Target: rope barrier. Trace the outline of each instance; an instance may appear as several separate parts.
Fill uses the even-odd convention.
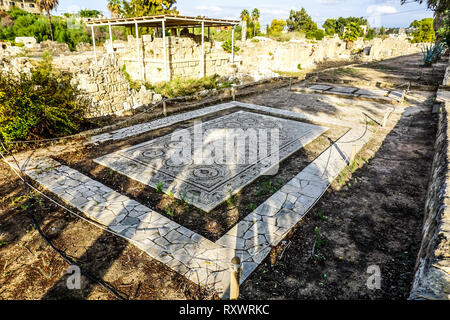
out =
[[[125,299],[112,287],[100,279],[98,279],[82,269],[82,268],[71,259],[63,252],[54,246],[54,245],[45,235],[40,227],[37,222],[32,212],[30,207],[26,208],[30,219],[40,235],[47,244],[65,261],[70,265],[78,266],[80,273],[92,281],[99,284],[118,299],[123,300]],[[6,162],[12,170],[20,179],[24,183],[25,189],[29,192],[30,189],[36,191],[52,202],[56,204],[66,210],[70,212],[71,210],[61,205],[40,191],[30,184],[24,179],[25,175],[21,169],[17,160],[10,151],[10,155],[15,162],[21,174],[18,173],[0,150],[0,155]],[[3,149],[8,152],[2,140],[0,138],[0,143]],[[79,217],[85,220],[87,220],[82,217]],[[77,216],[79,215],[73,213]]]
[[[29,183],[24,179],[25,175],[20,166],[17,160],[14,156],[11,151],[8,150],[0,137],[0,142],[3,149],[7,152],[9,152],[17,167],[20,173],[15,169],[2,152],[0,152],[1,156],[9,166],[14,173],[21,179],[27,189],[27,190],[31,189],[69,213],[86,222],[107,232],[124,239],[138,246],[138,243],[116,232],[93,220],[86,218],[56,201]],[[61,251],[55,247],[51,241],[47,238],[38,225],[35,218],[29,209],[28,211],[30,218],[41,236],[50,247],[56,252],[68,263],[75,266],[76,264]],[[124,298],[113,288],[100,279],[95,278],[85,271],[81,271],[81,273],[91,280],[99,284],[118,299],[123,300]],[[218,259],[212,260],[195,256],[188,254],[190,259],[205,261],[205,263],[209,263],[213,262],[227,265],[231,267],[234,264],[230,261],[222,259]],[[45,139],[30,141],[14,141],[6,142],[4,143],[12,144],[41,142],[45,142],[65,139],[69,139],[75,137],[79,137],[79,135],[73,135],[60,138]],[[340,141],[336,142],[345,144],[349,143],[353,143],[362,139],[368,133],[368,126],[367,115],[365,114],[365,130],[361,137],[348,141]],[[245,250],[241,250],[241,263],[245,262],[252,261],[254,257],[262,252],[267,250],[267,246],[264,249],[257,251],[250,255],[244,260],[242,258],[242,252]],[[303,215],[306,215],[315,205],[321,198],[331,184],[328,182],[326,187],[320,195],[314,202],[305,212]],[[153,109],[166,102],[166,100],[163,100],[151,108]],[[329,165],[329,161],[331,156],[331,151],[324,172],[322,176],[324,175]],[[173,250],[166,250],[164,251],[175,257]],[[198,285],[200,285],[200,279],[198,279]],[[217,272],[226,270],[218,270]],[[190,272],[195,272],[191,270]]]

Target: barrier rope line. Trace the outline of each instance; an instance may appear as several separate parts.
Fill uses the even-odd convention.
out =
[[[29,183],[23,178],[25,175],[19,166],[18,162],[12,153],[10,153],[21,173],[19,174],[14,167],[0,150],[1,156],[11,169],[22,181],[27,188],[31,189],[56,205],[80,219],[92,225],[132,243],[138,245],[135,241],[120,234],[112,230],[97,222],[87,218],[66,207],[50,197]],[[47,243],[67,262],[72,265],[75,265],[79,267],[82,274],[93,281],[98,283],[120,300],[124,300],[126,299],[116,292],[115,289],[107,284],[102,280],[98,279],[84,271],[61,251],[55,247],[47,237],[43,233],[36,222],[30,211],[30,218],[38,231],[45,241]],[[222,259],[217,259],[213,260],[199,257],[190,254],[187,256],[191,259],[205,261],[205,267],[208,271],[208,264],[213,262],[217,265],[218,263],[222,264],[233,265],[230,261]],[[175,257],[174,251],[167,248],[163,251]],[[202,285],[197,273],[197,283],[200,288]],[[3,149],[6,149],[2,141],[0,140]],[[214,272],[227,271],[225,270],[210,271]],[[197,272],[196,270],[190,270],[191,271],[188,273]],[[158,229],[156,228],[147,228],[150,229]],[[208,277],[209,279],[209,272]]]
[[[31,189],[38,193],[45,198],[80,219],[92,225],[112,234],[120,237],[132,243],[137,244],[133,240],[113,231],[101,224],[92,220],[82,216],[51,198],[41,191],[26,181],[24,177],[26,176],[22,170],[17,160],[14,156],[11,151],[7,149],[0,137],[0,142],[3,149],[10,154],[20,172],[17,172],[13,165],[7,159],[1,151],[0,154],[1,156],[11,169],[23,182],[27,190]],[[92,281],[98,283],[117,298],[121,300],[125,299],[112,287],[100,279],[95,278],[85,271],[71,259],[65,255],[65,253],[56,248],[50,240],[43,233],[31,211],[32,210],[27,209],[29,216],[41,236],[50,247],[62,257],[62,259],[71,265],[76,265],[80,269],[81,273]],[[367,134],[368,126],[367,115],[365,115],[365,130],[361,137],[348,141],[340,141],[337,143],[351,143],[362,139]],[[332,183],[328,182],[326,187],[321,194],[305,212],[303,215],[304,216],[310,211],[321,198]],[[263,249],[255,252],[244,260],[241,259],[242,262],[252,261],[254,257],[267,249],[267,246]],[[192,259],[205,261],[205,263],[210,263],[211,259],[197,257],[189,254],[188,256]],[[230,261],[221,259],[215,259],[214,262],[224,264],[231,266],[233,265]],[[41,140],[36,140],[40,142],[64,139],[68,139],[77,135],[60,138],[57,138]],[[330,152],[325,170],[322,177],[328,167],[331,154]],[[165,251],[174,256],[174,251],[165,249]],[[21,141],[13,141],[11,142],[4,142],[7,143],[21,143]],[[163,103],[165,101],[161,101],[159,104],[155,105],[152,109]],[[198,285],[201,285],[200,280],[197,273]],[[196,272],[196,270],[189,270],[189,273]],[[219,270],[214,272],[227,271],[225,270]],[[27,141],[30,143],[35,141]]]
[[[43,232],[33,214],[31,210],[31,207],[27,207],[27,212],[30,219],[38,232],[44,241],[66,262],[70,265],[78,266],[81,274],[95,283],[99,284],[118,299],[121,300],[125,300],[113,287],[104,282],[104,281],[93,276],[88,272],[84,270],[81,266],[77,264],[62,251],[55,247],[55,246],[48,238]],[[15,170],[11,164],[7,159],[4,154],[0,150],[0,155],[24,184],[26,192],[31,194],[30,190],[36,191],[43,196],[52,202],[56,204],[66,210],[70,212],[70,210],[66,208],[47,196],[39,190],[34,187],[25,180],[25,175],[21,169],[17,160],[10,151],[10,154],[16,164],[20,174]],[[3,142],[0,137],[0,143],[3,149],[8,152]],[[77,214],[74,215],[78,216]]]

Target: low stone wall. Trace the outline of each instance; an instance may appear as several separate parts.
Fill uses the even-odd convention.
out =
[[[148,90],[143,87],[138,91],[131,88],[123,72],[121,71],[117,60],[110,57],[105,57],[100,59],[98,65],[92,64],[88,69],[82,70],[74,75],[74,83],[78,84],[78,88],[84,92],[84,96],[90,101],[91,105],[89,116],[93,117],[109,115],[121,115],[128,110],[160,101],[162,97]]]
[[[432,173],[427,195],[427,200],[425,206],[423,233],[423,238],[416,265],[416,272],[409,299],[441,299],[450,300],[450,188],[449,184],[450,180],[449,164],[450,156],[450,129],[449,125],[450,101],[444,101],[442,105],[439,120],[439,126],[435,146],[435,155],[433,160]]]

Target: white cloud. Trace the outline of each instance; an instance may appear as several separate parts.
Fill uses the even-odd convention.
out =
[[[345,0],[316,0],[314,1],[320,4],[336,4],[341,3],[347,1]]]
[[[367,13],[376,15],[379,14],[388,14],[397,13],[398,11],[395,7],[387,5],[369,5],[367,9]]]
[[[81,9],[81,7],[77,5],[71,5],[66,9],[67,13],[78,13]]]
[[[196,6],[195,9],[203,11],[220,12],[224,11],[223,10],[221,7],[215,6]]]
[[[277,15],[282,16],[289,15],[289,10],[279,9],[261,8],[260,10],[261,14],[265,14],[275,16]]]

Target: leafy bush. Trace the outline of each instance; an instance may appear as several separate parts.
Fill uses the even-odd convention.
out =
[[[424,64],[426,66],[430,66],[439,59],[440,59],[443,53],[444,49],[443,45],[439,43],[440,44],[431,44],[430,46],[426,46],[422,49]]]
[[[227,40],[223,42],[222,47],[226,52],[231,53],[232,51],[232,42],[231,40]],[[235,45],[234,46],[234,53],[236,53],[240,51],[240,48]]]
[[[85,121],[84,115],[88,105],[85,101],[78,98],[79,92],[71,83],[71,76],[66,74],[57,74],[52,70],[51,61],[48,56],[36,68],[32,70],[31,75],[23,74],[16,76],[9,74],[3,74],[0,78],[0,136],[4,141],[25,140],[59,137],[77,132]]]
[[[323,30],[319,29],[318,29],[314,31],[307,32],[305,36],[306,38],[311,40],[313,39],[321,41],[325,36],[325,32]]]
[[[218,41],[221,42],[229,40],[231,41],[232,35],[232,31],[230,30],[223,30],[219,31],[214,28],[211,28],[210,32],[210,36],[212,40]],[[242,35],[242,28],[239,24],[235,29],[234,35],[235,39],[241,39]],[[196,30],[194,34],[201,34],[201,31]]]
[[[361,33],[361,31],[360,27],[357,23],[353,22],[348,25],[344,34],[343,35],[342,39],[347,42],[353,42],[357,40]]]
[[[14,7],[9,13],[3,13],[0,17],[0,40],[14,41],[16,37],[35,37],[38,42],[46,41],[51,39],[50,27],[49,26],[48,19],[44,16],[35,15]],[[69,28],[66,20],[54,17],[52,21],[52,27],[54,31],[55,41],[68,44],[71,50],[75,50],[76,44],[83,42],[91,42],[91,36],[89,32],[86,28],[81,26],[78,28]]]
[[[446,10],[442,15],[443,16],[442,21],[441,27],[440,28],[437,32],[441,39],[447,46],[448,47],[450,47],[450,10]]]
[[[367,32],[366,36],[365,34],[365,39],[367,40],[371,40],[375,38],[376,34],[376,30],[372,28],[370,28]]]
[[[275,19],[273,21],[272,19],[271,25],[268,29],[268,34],[281,34],[284,29],[286,25],[286,21],[285,20],[281,20]]]
[[[413,43],[418,43],[433,42],[437,39],[436,38],[435,32],[433,26],[433,18],[426,18],[419,21],[416,20],[411,23],[411,27],[415,27],[416,29],[412,34],[413,37],[411,41]]]

